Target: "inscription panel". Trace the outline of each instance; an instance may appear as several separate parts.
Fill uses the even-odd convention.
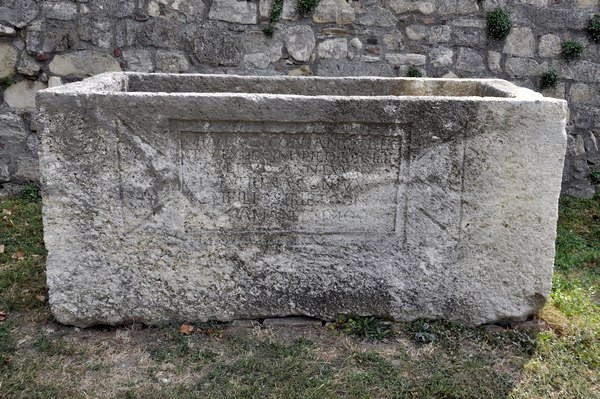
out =
[[[402,131],[380,129],[375,133],[351,133],[325,129],[321,132],[292,132],[283,126],[283,132],[274,132],[267,128],[233,133],[202,128],[194,131],[184,128],[177,132],[180,143],[181,190],[192,203],[192,211],[185,223],[190,230],[286,231],[311,233],[376,232],[393,232],[395,228],[399,172],[401,157]]]

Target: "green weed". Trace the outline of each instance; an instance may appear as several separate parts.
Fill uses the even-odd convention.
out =
[[[409,77],[418,78],[423,76],[422,72],[417,68],[415,67],[410,67],[407,72],[407,75],[405,76]]]
[[[569,61],[580,57],[583,51],[583,45],[578,42],[573,40],[569,40],[562,43],[561,48],[561,54],[563,58]]]
[[[496,40],[501,40],[505,38],[509,33],[511,29],[513,24],[512,19],[509,13],[505,10],[499,7],[492,11],[487,14],[487,29],[488,35],[492,38]]]
[[[596,43],[600,43],[600,14],[596,14],[588,20],[587,33],[590,40]]]

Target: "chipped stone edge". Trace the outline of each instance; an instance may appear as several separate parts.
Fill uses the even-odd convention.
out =
[[[251,79],[275,82],[283,82],[290,79],[302,79],[313,83],[317,86],[320,81],[387,81],[391,82],[406,81],[414,81],[417,88],[420,83],[434,82],[439,83],[474,83],[479,84],[488,91],[485,96],[438,96],[434,95],[378,96],[338,96],[322,94],[311,96],[317,98],[327,97],[380,98],[399,98],[408,99],[413,98],[421,100],[425,98],[436,99],[442,98],[457,99],[477,98],[481,100],[491,99],[496,100],[541,101],[567,103],[565,100],[545,97],[541,94],[530,89],[519,87],[512,83],[501,79],[458,79],[450,78],[360,77],[337,77],[303,76],[296,77],[280,76],[255,76],[204,74],[186,74],[184,79],[208,78],[231,79]],[[272,93],[220,93],[185,92],[171,93],[161,92],[127,91],[130,77],[143,77],[156,76],[181,78],[181,74],[161,73],[107,72],[80,81],[39,91],[37,95],[40,99],[57,94],[95,94],[112,93],[112,95],[143,96],[182,96],[248,96],[281,97],[290,98],[307,96],[303,95]]]

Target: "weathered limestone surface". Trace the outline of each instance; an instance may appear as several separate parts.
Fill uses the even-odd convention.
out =
[[[243,0],[240,1],[236,0],[213,0],[213,3],[209,13],[209,18],[219,20],[244,24],[256,24],[257,20],[257,7],[255,3]]]
[[[456,68],[461,70],[468,71],[474,73],[483,73],[485,70],[485,66],[482,55],[475,51],[467,48],[461,48],[458,55],[456,64]]]
[[[156,52],[156,72],[175,73],[179,73],[188,71],[190,67],[189,62],[185,56],[182,52],[165,50],[160,50]]]
[[[386,55],[386,59],[391,63],[397,65],[425,65],[426,61],[426,56],[418,54],[392,54],[390,53]]]
[[[423,318],[458,320],[475,324],[525,319],[543,305],[551,286],[557,207],[566,142],[566,101],[547,98],[500,80],[371,78],[300,78],[112,73],[38,92],[41,138],[40,164],[43,184],[45,242],[48,249],[47,270],[50,307],[59,322],[81,326],[143,322],[251,319],[296,315],[330,320],[341,313],[386,316],[402,321]]]
[[[424,14],[430,14],[435,11],[435,7],[434,2],[425,1],[403,0],[390,0],[390,7],[397,13],[415,12],[416,11],[420,12]]]
[[[320,58],[333,58],[335,59],[346,58],[348,51],[348,44],[346,39],[331,39],[323,42],[319,45],[318,52]]]
[[[16,36],[16,30],[13,28],[0,23],[0,37],[7,37]]]
[[[553,34],[548,34],[540,37],[539,48],[539,53],[540,57],[555,57],[559,56],[561,49],[561,41],[560,37]]]
[[[132,71],[141,72],[153,72],[153,66],[150,51],[143,49],[134,50],[123,52],[123,58],[127,65],[128,70]]]
[[[355,21],[356,17],[355,9],[344,0],[321,0],[315,10],[312,18],[315,23],[335,23],[339,25],[345,25],[350,24]]]
[[[506,42],[504,48],[504,53],[515,56],[530,57],[534,56],[536,43],[531,29],[527,28],[513,28],[506,39]]]

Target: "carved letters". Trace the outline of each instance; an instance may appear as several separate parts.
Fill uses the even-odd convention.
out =
[[[201,210],[195,222],[200,229],[281,230],[314,232],[327,231],[392,231],[394,225],[401,140],[401,135],[324,133],[261,133],[251,132],[235,133],[179,131],[181,166],[182,192]],[[370,227],[363,223],[370,219]]]

